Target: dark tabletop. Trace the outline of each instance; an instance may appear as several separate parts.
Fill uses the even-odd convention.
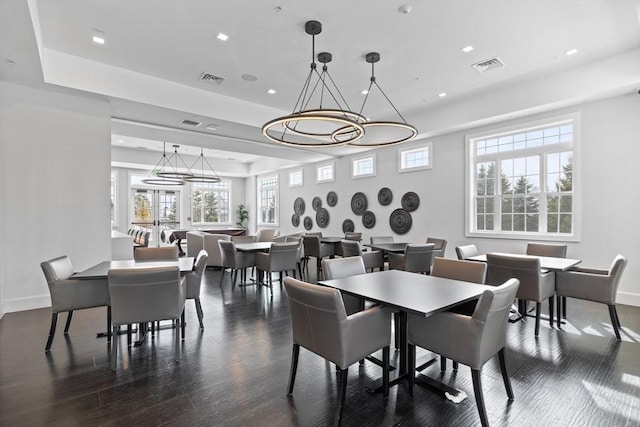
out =
[[[545,270],[560,271],[564,271],[569,269],[581,263],[582,260],[565,258],[548,257],[534,256],[540,259],[540,268]],[[481,255],[479,255],[467,258],[467,260],[484,262],[488,262],[487,261],[486,253]],[[532,255],[528,255],[504,253],[495,253],[496,255],[515,256],[532,257]]]
[[[243,252],[269,251],[273,242],[255,242],[251,243],[235,243],[236,250]]]
[[[121,269],[128,268],[133,269],[178,266],[182,274],[192,271],[194,264],[194,257],[183,257],[175,261],[140,261],[130,260],[104,261],[86,270],[74,274],[71,278],[90,279],[94,279],[107,278],[109,269]]]
[[[383,251],[389,253],[404,253],[405,250],[408,243],[380,243],[376,244],[365,244],[364,246],[370,247],[374,249]]]

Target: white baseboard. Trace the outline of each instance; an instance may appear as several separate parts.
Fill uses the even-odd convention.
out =
[[[640,307],[640,293],[622,292],[618,292],[616,302],[618,304]]]
[[[46,307],[51,307],[51,297],[47,294],[45,295],[31,297],[6,300],[0,309],[2,314],[7,313],[22,311],[41,308]]]

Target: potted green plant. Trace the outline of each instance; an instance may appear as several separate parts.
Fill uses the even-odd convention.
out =
[[[249,217],[248,212],[244,204],[239,204],[237,210],[238,220],[239,221],[235,224],[241,228],[246,228],[245,220],[246,221],[247,221]]]

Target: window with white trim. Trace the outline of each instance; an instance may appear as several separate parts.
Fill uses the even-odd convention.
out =
[[[221,180],[220,182],[214,183],[192,183],[191,202],[191,224],[196,225],[221,224],[226,224],[230,223],[230,182],[226,180]]]
[[[578,144],[579,116],[573,115],[567,117],[550,119],[543,123],[524,125],[518,128],[467,137],[468,176],[467,185],[467,233],[474,236],[527,237],[535,236],[540,238],[569,239],[578,236],[575,211],[576,201],[576,184],[580,181],[574,168],[576,161],[575,151]]]
[[[117,171],[111,170],[110,192],[111,198],[110,209],[110,213],[111,227],[118,227],[118,197],[117,199],[118,194],[117,190],[118,182],[118,175]]]
[[[376,176],[376,158],[375,154],[364,157],[356,158],[352,160],[352,178],[358,178]]]
[[[260,178],[258,180],[258,225],[278,225],[278,209],[279,187],[279,180],[277,175],[272,177]]]
[[[333,162],[332,163],[324,164],[317,167],[317,183],[330,182],[335,181],[335,166]]]
[[[405,172],[418,170],[431,169],[432,167],[432,143],[429,143],[422,146],[410,149],[398,149],[398,156],[399,160],[398,171],[401,172]]]
[[[300,169],[299,170],[291,171],[289,174],[289,187],[294,187],[303,186],[303,171],[304,170]]]

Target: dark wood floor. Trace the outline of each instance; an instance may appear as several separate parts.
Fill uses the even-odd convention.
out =
[[[43,352],[50,319],[49,308],[8,314],[0,322],[0,426],[80,425],[226,425],[315,426],[331,424],[336,395],[335,368],[307,351],[301,350],[297,382],[292,399],[285,396],[291,349],[291,329],[287,300],[276,284],[273,299],[251,287],[231,291],[226,274],[224,287],[218,287],[219,271],[206,271],[202,295],[206,330],[199,331],[192,300],[187,304],[187,336],[182,347],[182,362],[177,366],[173,360],[173,329],[162,330],[154,340],[147,340],[145,345],[120,355],[117,374],[109,370],[110,352],[105,339],[95,339],[95,332],[104,328],[105,308],[76,311],[68,337],[59,331],[49,354]],[[569,323],[560,331],[543,322],[538,340],[533,337],[533,320],[508,325],[507,358],[516,401],[508,402],[497,362],[490,361],[483,371],[484,394],[492,426],[636,426],[640,424],[640,308],[618,306],[624,340],[615,341],[605,306],[569,299]],[[424,371],[463,390],[469,397],[458,405],[449,401],[441,394],[419,387],[411,398],[405,383],[393,388],[385,405],[380,394],[368,394],[362,382],[380,375],[380,368],[368,362],[363,367],[353,366],[350,370],[343,424],[349,426],[377,425],[464,426],[479,425],[469,368],[461,366],[459,371],[441,374],[438,363]]]

